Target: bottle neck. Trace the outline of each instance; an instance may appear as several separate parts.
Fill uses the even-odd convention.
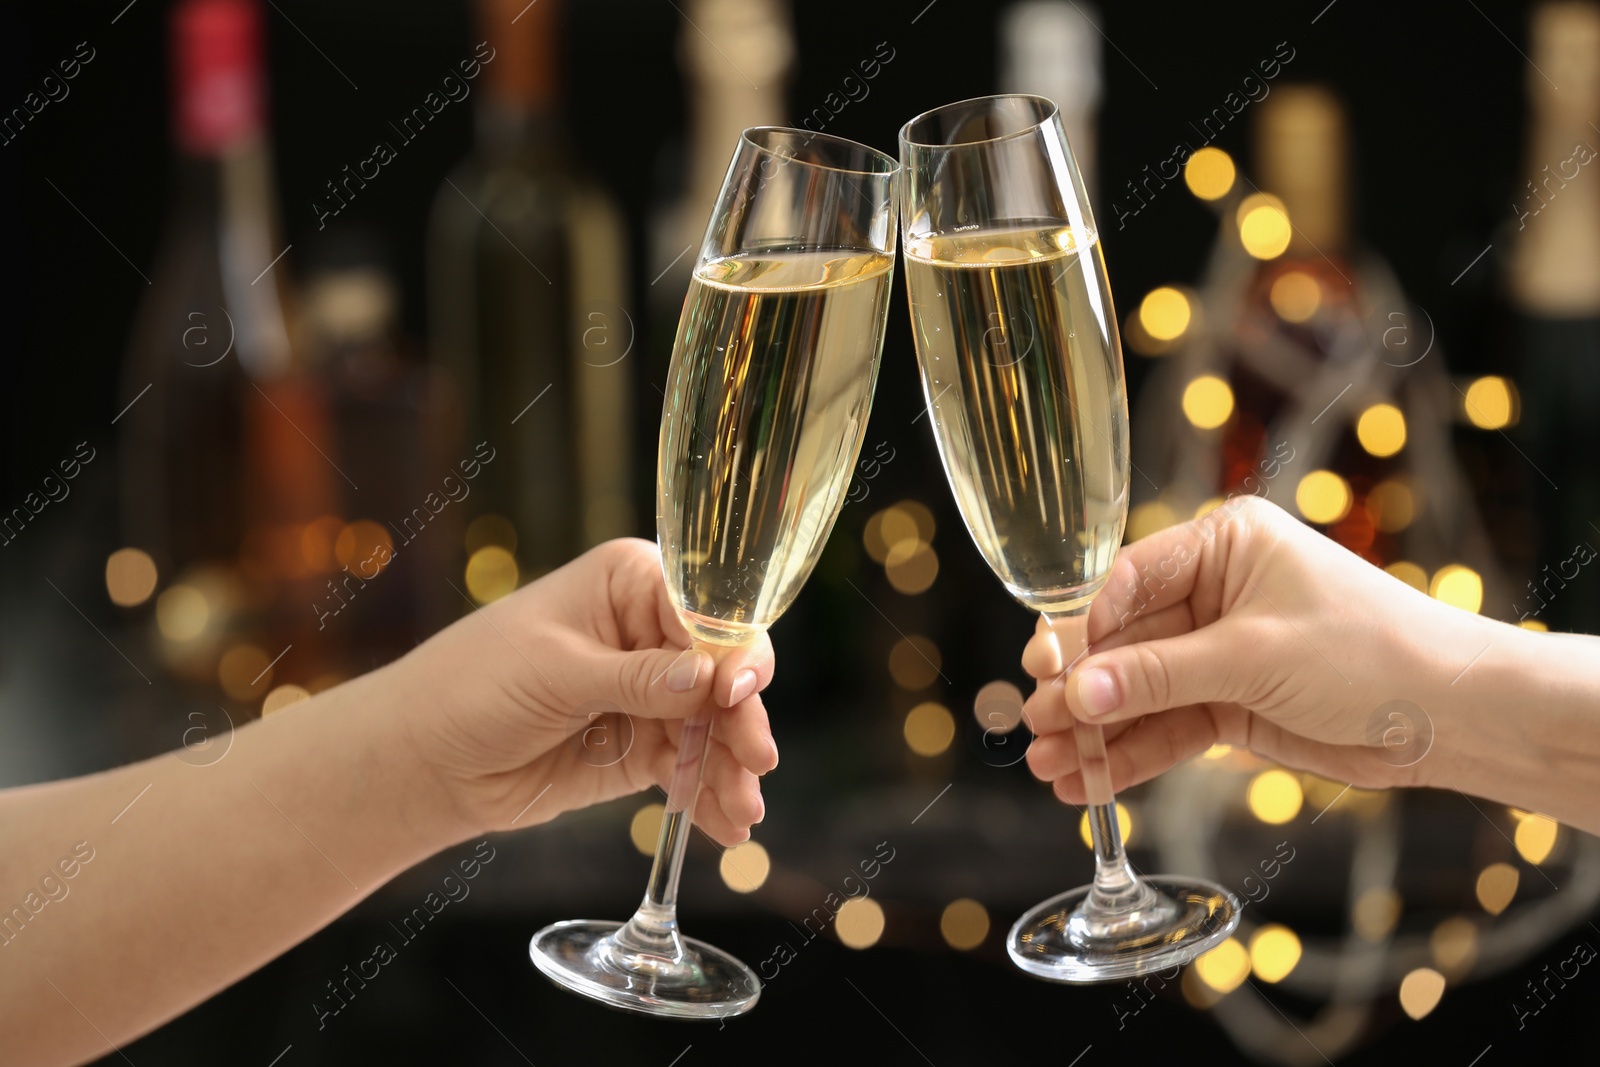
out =
[[[1549,107],[1534,117],[1526,162],[1510,203],[1516,244],[1510,267],[1510,287],[1515,302],[1531,314],[1561,317],[1585,317],[1600,313],[1600,138],[1581,116]]]

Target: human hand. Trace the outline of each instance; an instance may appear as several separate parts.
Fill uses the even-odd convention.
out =
[[[1024,651],[1023,667],[1041,683],[1023,710],[1036,737],[1027,755],[1030,768],[1068,803],[1086,803],[1073,720],[1104,725],[1113,789],[1134,786],[1218,743],[1244,747],[1283,764],[1368,788],[1421,784],[1439,761],[1418,762],[1432,741],[1432,721],[1415,722],[1411,751],[1398,756],[1380,709],[1393,699],[1433,705],[1497,624],[1441,603],[1398,581],[1259,497],[1235,497],[1206,517],[1161,531],[1123,549],[1088,616],[1089,653],[1066,672],[1057,636],[1043,620]]]
[[[717,657],[694,650],[668,599],[656,545],[636,538],[607,542],[522,589],[458,621],[388,668],[406,729],[424,765],[432,769],[456,809],[461,836],[533,825],[569,811],[670,782],[683,720],[709,704],[717,708],[695,823],[726,846],[743,841],[764,813],[757,776],[773,769],[779,759],[759,692],[770,682],[775,665],[767,636]]]

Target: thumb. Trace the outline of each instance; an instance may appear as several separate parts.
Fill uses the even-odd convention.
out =
[[[590,691],[600,698],[612,701],[625,712],[649,718],[687,718],[705,705],[710,698],[715,670],[710,656],[694,649],[655,648],[626,652],[609,649],[603,650],[592,665]]]
[[[1242,698],[1233,665],[1238,659],[1221,627],[1211,626],[1170,638],[1134,643],[1089,656],[1067,677],[1064,687],[1069,708],[1080,721],[1112,723],[1170,709],[1216,701],[1237,701]]]

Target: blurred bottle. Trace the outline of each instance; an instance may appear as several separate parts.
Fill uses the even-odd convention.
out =
[[[1023,93],[1046,97],[1056,103],[1075,158],[1097,206],[1096,121],[1102,93],[1101,40],[1096,9],[1065,0],[1025,0],[1007,7],[1001,19],[1000,90],[1005,93]]]
[[[1516,190],[1512,209],[1518,220],[1508,282],[1519,320],[1522,397],[1518,433],[1535,471],[1518,470],[1535,489],[1540,530],[1530,583],[1513,591],[1514,619],[1524,614],[1555,629],[1600,633],[1600,578],[1582,560],[1600,546],[1600,475],[1594,460],[1600,453],[1600,269],[1600,113],[1600,9],[1589,3],[1547,3],[1534,10],[1530,36],[1531,60],[1562,89],[1559,93],[1535,71],[1527,80],[1530,113],[1526,183]],[[1476,425],[1494,429],[1517,417],[1517,393],[1488,386],[1469,386],[1463,414]]]
[[[680,31],[678,55],[688,89],[690,117],[682,194],[658,212],[653,224],[651,303],[658,334],[667,339],[668,354],[682,301],[712,209],[742,131],[752,126],[782,124],[785,120],[785,84],[796,52],[787,5],[781,0],[694,0],[684,5],[684,21]]]
[[[523,575],[543,573],[604,539],[637,532],[630,493],[634,326],[627,306],[624,233],[619,213],[601,189],[575,169],[559,127],[559,7],[556,1],[479,0],[479,29],[493,50],[482,63],[475,151],[451,173],[435,199],[429,243],[431,346],[438,365],[450,374],[460,391],[466,427],[460,459],[484,441],[496,457],[482,468],[466,510],[473,517],[489,516],[480,546],[514,550]],[[470,591],[475,595],[507,591],[504,569],[489,568],[498,577]]]
[[[264,121],[265,89],[260,8],[251,0],[185,0],[172,10],[173,131],[178,150],[177,193],[149,292],[137,316],[124,377],[126,396],[138,396],[124,416],[123,506],[129,542],[153,554],[162,580],[186,586],[156,613],[168,664],[189,678],[209,678],[229,641],[291,642],[311,618],[308,572],[300,548],[302,526],[335,506],[332,430],[324,390],[299,357],[283,278],[285,263]],[[241,701],[256,695],[223,679],[225,688]],[[306,652],[305,664],[333,650],[325,645]]]

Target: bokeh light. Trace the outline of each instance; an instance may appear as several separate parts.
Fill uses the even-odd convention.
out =
[[[1553,852],[1558,838],[1559,826],[1554,820],[1540,814],[1528,814],[1519,821],[1514,834],[1514,843],[1519,854],[1528,864],[1542,864]]]
[[[1428,586],[1428,574],[1423,568],[1414,563],[1402,560],[1393,563],[1384,568],[1386,572],[1416,589],[1423,592],[1427,592]]]
[[[1321,286],[1314,277],[1302,271],[1286,271],[1273,282],[1269,295],[1270,302],[1275,312],[1286,321],[1297,324],[1307,322],[1315,315],[1321,304]]]
[[[1303,477],[1297,485],[1295,499],[1298,510],[1309,522],[1325,525],[1340,521],[1349,512],[1353,499],[1349,485],[1341,476],[1329,470],[1314,470]]]
[[[660,803],[651,803],[640,808],[631,819],[629,831],[631,841],[636,850],[645,855],[654,855],[665,810],[664,805]]]
[[[1446,986],[1445,977],[1431,968],[1418,968],[1408,973],[1401,982],[1398,995],[1402,1009],[1414,1020],[1420,1020],[1431,1012],[1439,1003]]]
[[[885,917],[882,907],[869,897],[858,897],[844,902],[835,918],[835,932],[841,942],[848,947],[859,950],[869,948],[879,940],[885,927]]]
[[[983,905],[975,900],[963,898],[951,902],[943,911],[940,921],[941,934],[948,945],[956,949],[965,951],[978,947],[985,939],[990,927],[990,917]]]
[[[339,564],[364,579],[373,577],[392,558],[392,540],[387,529],[377,523],[365,520],[359,520],[344,527],[340,532],[334,544],[334,554]]]
[[[234,700],[248,700],[260,689],[270,685],[272,675],[271,658],[263,649],[251,644],[239,644],[231,647],[221,656],[218,666],[218,680],[225,692]]]
[[[955,733],[955,721],[949,710],[941,704],[934,702],[924,702],[911,709],[904,720],[903,733],[908,747],[918,755],[928,757],[940,755],[949,748]]]
[[[1181,403],[1185,416],[1195,427],[1206,430],[1215,429],[1227,422],[1234,409],[1234,397],[1230,386],[1224,379],[1214,375],[1203,375],[1191,381],[1184,390]]]
[[[1489,430],[1499,430],[1515,423],[1518,413],[1518,399],[1514,385],[1506,379],[1498,376],[1485,376],[1474,380],[1465,391],[1463,406],[1466,417],[1476,427]]]
[[[1375,527],[1383,533],[1397,533],[1407,528],[1415,518],[1416,503],[1415,496],[1406,480],[1394,478],[1379,482],[1367,495],[1365,505]]]
[[[1270,260],[1280,256],[1289,246],[1292,236],[1292,229],[1287,212],[1280,201],[1268,194],[1255,194],[1243,200],[1236,215],[1241,243],[1248,254],[1257,259]]]
[[[1200,149],[1191,155],[1184,166],[1184,180],[1190,191],[1198,198],[1208,201],[1220,199],[1232,189],[1236,178],[1236,167],[1230,155],[1221,149],[1208,146]]]
[[[514,554],[518,541],[515,528],[509,520],[497,514],[487,513],[478,516],[469,523],[465,532],[464,539],[465,548],[469,555],[484,547],[497,546]]]
[[[185,584],[180,584],[169,587],[157,598],[156,611],[158,627],[165,638],[177,642],[186,642],[197,638],[205,629],[210,617],[210,607],[206,598],[196,587]]]
[[[1192,312],[1188,298],[1176,288],[1163,286],[1153,290],[1144,297],[1139,309],[1140,320],[1146,332],[1157,341],[1172,341],[1183,335],[1191,322]]]
[[[974,698],[974,717],[980,728],[987,732],[1007,734],[1023,721],[1025,699],[1017,685],[1005,680],[994,680],[981,687]]]
[[[938,676],[942,663],[940,651],[932,640],[919,634],[900,638],[891,649],[888,661],[889,672],[896,685],[903,689],[913,691],[929,687]]]
[[[1449,564],[1436,571],[1429,585],[1429,592],[1435,599],[1475,614],[1481,608],[1483,596],[1483,583],[1477,572],[1461,564]]]
[[[1252,969],[1258,978],[1267,983],[1276,983],[1288,975],[1298,963],[1302,954],[1302,945],[1297,935],[1286,926],[1270,924],[1259,928],[1249,939],[1249,951]]]
[[[145,602],[153,593],[158,580],[157,568],[150,555],[140,549],[128,547],[120,549],[110,554],[106,562],[105,577],[108,594],[113,603],[125,607],[136,606]]]
[[[767,880],[771,867],[770,857],[766,849],[759,843],[752,839],[724,849],[719,864],[719,872],[724,883],[735,892],[750,893],[760,888]]]
[[[1379,403],[1368,407],[1359,417],[1356,430],[1359,443],[1369,453],[1380,458],[1392,456],[1403,448],[1407,439],[1406,421],[1400,409],[1389,403]]]
[[[1303,802],[1303,791],[1299,780],[1292,773],[1276,768],[1261,772],[1251,781],[1247,791],[1247,804],[1254,817],[1268,824],[1277,825],[1289,822],[1300,812]]]
[[[1251,966],[1250,957],[1244,945],[1234,937],[1230,937],[1195,960],[1194,967],[1202,982],[1216,992],[1224,994],[1229,993],[1243,983],[1250,974]]]
[[[931,546],[921,541],[901,541],[890,549],[885,561],[886,575],[890,584],[896,591],[905,595],[919,595],[932,586],[939,572],[939,560]]]
[[[516,560],[509,551],[499,546],[491,545],[479,549],[471,555],[466,566],[465,577],[468,593],[480,604],[487,604],[512,592],[517,588],[519,576]]]
[[[261,712],[263,718],[293,705],[310,699],[312,695],[305,687],[292,684],[285,684],[273,688],[264,699]]]
[[[1477,956],[1477,926],[1469,919],[1462,917],[1452,917],[1441,922],[1429,936],[1430,952],[1435,963],[1442,972],[1451,977],[1459,977],[1469,971]]]
[[[337,569],[336,543],[339,535],[345,527],[344,522],[336,516],[326,515],[314,520],[303,527],[300,538],[301,554],[307,571],[311,573],[326,573]]]
[[[1352,925],[1359,937],[1371,943],[1378,943],[1388,938],[1398,922],[1402,909],[1402,898],[1392,887],[1382,886],[1365,890],[1357,898],[1352,908]]]
[[[1179,517],[1175,511],[1163,501],[1157,500],[1137,505],[1130,511],[1127,526],[1127,540],[1136,541],[1174,525],[1179,521]]]
[[[1506,863],[1498,862],[1489,865],[1480,872],[1475,885],[1476,898],[1485,911],[1492,915],[1498,915],[1508,907],[1514,898],[1519,884],[1520,876],[1516,868]]]

